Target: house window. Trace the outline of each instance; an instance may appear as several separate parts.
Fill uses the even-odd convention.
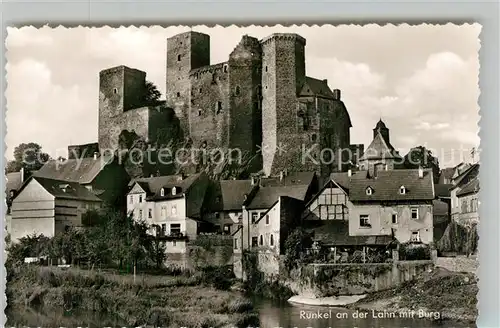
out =
[[[142,203],[142,195],[139,195],[139,203]]]
[[[258,245],[258,238],[256,237],[252,237],[252,247],[257,247]]]
[[[259,214],[255,212],[256,213],[252,213],[251,222],[253,224],[255,224],[258,219],[258,216]]]
[[[360,227],[363,228],[370,228],[371,226],[369,222],[369,216],[367,215],[360,215]]]
[[[152,209],[148,209],[148,218],[152,218]]]
[[[216,108],[216,113],[219,114],[222,112],[222,103],[221,101],[217,101]]]
[[[266,215],[266,225],[269,225],[270,222],[269,215]]]
[[[235,91],[235,95],[238,96],[240,95],[240,87],[238,86],[236,86]]]
[[[317,135],[316,134],[312,134],[311,136],[311,140],[312,142],[316,142],[317,138]]]
[[[166,207],[162,206],[164,207],[161,207],[161,218],[166,218]]]
[[[238,239],[236,238],[234,238],[234,249],[237,250],[238,248]]]
[[[181,61],[181,55],[178,55],[177,57],[177,61]]]
[[[259,245],[262,246],[263,246],[264,242],[263,244],[263,235],[260,235],[259,240]]]
[[[129,204],[133,204],[133,196],[132,194],[129,198]]]
[[[274,246],[274,237],[272,233],[270,236],[270,246]]]
[[[181,225],[179,224],[170,224],[170,234],[174,235],[182,233],[181,232]]]
[[[143,211],[141,210],[139,210],[139,219],[142,219],[143,217]]]
[[[406,192],[406,188],[403,186],[401,186],[399,192],[404,195]],[[387,171],[387,168],[386,169]]]
[[[171,211],[171,215],[174,216],[177,214],[177,210],[176,205],[172,205]]]
[[[230,234],[230,232],[231,224],[224,224],[224,228],[223,229],[225,233]]]
[[[162,188],[160,193],[163,198],[165,196],[165,192],[164,188]]]
[[[392,224],[396,224],[398,223],[398,219],[397,214],[392,214]]]
[[[366,190],[366,195],[372,195],[373,191],[369,186]]]
[[[215,213],[215,218],[219,219],[220,217],[220,213],[218,212]]]
[[[174,188],[173,186],[172,191],[172,195],[176,195],[176,191],[177,191],[175,186]]]
[[[413,231],[411,237],[410,241],[417,242],[421,241],[420,240],[420,236],[419,231]]]
[[[166,234],[166,224],[161,224],[161,236],[165,236]]]
[[[411,211],[411,219],[417,220],[419,215],[418,214],[418,208],[412,208]]]

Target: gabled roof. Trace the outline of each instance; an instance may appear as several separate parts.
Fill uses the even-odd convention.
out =
[[[367,178],[351,179],[350,183],[349,196],[351,201],[394,201],[417,200],[433,200],[435,196],[432,170],[428,169],[423,169],[423,177],[419,179],[418,170],[395,170],[379,171],[376,178]],[[366,187],[371,187],[374,192],[370,195],[366,194]],[[405,187],[406,191],[403,195],[400,192],[401,185]]]
[[[359,160],[376,159],[400,159],[401,157],[392,145],[387,143],[379,131],[377,131],[374,138],[371,143],[367,148]]]
[[[307,192],[309,188],[309,185],[291,185],[287,186],[260,187],[253,198],[250,202],[246,207],[248,209],[267,209],[272,206],[273,206],[280,196],[285,196],[303,201],[305,199]]]
[[[223,211],[232,211],[236,210],[241,211],[243,203],[245,200],[245,195],[248,195],[253,187],[250,180],[220,180],[220,186],[221,196],[219,208]]]
[[[183,175],[175,175],[144,178],[139,178],[134,180],[129,183],[129,186],[134,186],[136,183],[140,185],[142,189],[146,192],[146,199],[151,201],[175,198],[183,197],[184,194],[189,192],[190,188],[199,177],[200,177],[201,173],[197,173],[183,178]],[[172,190],[175,186],[177,190],[176,194],[172,195]],[[161,189],[164,188],[164,196],[161,196]]]
[[[324,185],[308,202],[305,206],[306,207],[307,207],[322,194],[324,190],[328,188],[337,187],[341,189],[346,195],[348,194],[348,190],[343,187],[338,183],[332,179],[329,179]]]
[[[337,183],[340,186],[349,194],[350,184],[353,179],[363,179],[367,178],[368,171],[352,171],[351,176],[351,177],[348,176],[348,172],[335,172],[330,175],[330,179]]]
[[[451,184],[436,184],[434,185],[436,197],[445,198],[447,198],[451,196],[450,189],[453,185]]]
[[[81,184],[90,184],[106,165],[112,162],[113,157],[108,159],[101,156],[94,159],[93,157],[76,159],[69,159],[64,161],[52,160],[49,161],[33,175],[46,178],[80,183]]]
[[[305,229],[313,235],[313,241],[319,241],[326,246],[356,246],[360,245],[369,246],[389,246],[394,240],[393,236],[387,235],[359,236],[353,236],[349,235],[348,221],[338,220],[327,220],[329,221],[317,222]]]
[[[454,178],[454,186],[450,188],[451,190],[464,185],[463,184],[462,182],[466,179],[466,177],[472,174],[477,174],[479,170],[480,166],[480,164],[478,163],[472,165],[467,169]]]
[[[476,177],[470,181],[458,192],[457,193],[457,197],[465,196],[471,194],[476,193],[480,190],[479,179]]]
[[[300,96],[313,96],[331,99],[334,99],[334,96],[326,81],[321,80],[310,77],[306,77],[305,82],[300,93]]]
[[[101,202],[101,200],[86,188],[78,183],[76,182],[70,182],[62,180],[58,180],[33,176],[31,176],[23,185],[17,194],[16,197],[21,194],[25,187],[33,180],[37,181],[44,189],[55,197],[61,199],[68,199],[84,201],[90,201]]]

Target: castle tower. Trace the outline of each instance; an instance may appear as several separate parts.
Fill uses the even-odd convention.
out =
[[[229,147],[232,149],[239,149],[244,152],[254,155],[258,152],[258,148],[262,142],[262,113],[261,109],[262,105],[261,85],[262,77],[262,49],[258,39],[245,35],[230,55],[228,63],[229,69],[229,100],[230,106]],[[261,160],[260,158],[252,165],[261,169]]]
[[[302,136],[299,132],[299,120],[298,116],[299,106],[297,99],[297,95],[305,82],[305,39],[297,34],[274,34],[261,41],[263,53],[262,64],[262,91],[263,95],[262,108],[263,156],[263,169],[266,174],[275,174],[286,169],[290,171],[298,171],[307,169],[301,163],[301,154]]]
[[[190,70],[209,65],[210,63],[210,36],[205,34],[191,31],[179,34],[167,39],[166,78],[166,96],[167,106],[174,108],[177,117],[178,117],[185,136],[189,136],[189,119],[190,97],[191,88],[190,81]]]
[[[113,141],[116,133],[116,119],[123,113],[142,106],[144,102],[144,98],[146,90],[145,85],[146,77],[146,73],[142,71],[124,66],[118,66],[101,71],[99,75],[99,118],[98,141],[100,150],[113,148],[117,148]]]

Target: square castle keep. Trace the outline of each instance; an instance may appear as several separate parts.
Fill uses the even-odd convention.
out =
[[[117,149],[119,134],[124,130],[133,131],[149,142],[156,139],[159,129],[169,129],[174,119],[182,132],[182,138],[190,141],[192,147],[218,148],[223,150],[239,148],[242,153],[256,154],[259,159],[257,171],[262,169],[266,175],[273,175],[283,171],[314,171],[324,174],[338,170],[337,162],[330,159],[332,152],[320,150],[327,148],[336,151],[349,148],[351,121],[347,110],[340,98],[340,90],[331,90],[326,81],[307,77],[305,69],[305,53],[306,39],[296,34],[273,34],[261,40],[245,35],[230,54],[226,62],[210,65],[210,36],[202,33],[190,31],[167,38],[166,71],[166,104],[145,106],[143,101],[146,90],[146,73],[136,69],[120,66],[100,71],[99,124],[99,149]],[[304,149],[311,156],[303,159]],[[316,163],[322,157],[326,164]]]

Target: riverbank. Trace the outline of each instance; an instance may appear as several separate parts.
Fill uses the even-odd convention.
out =
[[[116,316],[118,320],[130,326],[140,325],[178,327],[182,326],[195,327],[224,327],[231,326],[240,327],[258,324],[258,315],[254,310],[251,301],[238,292],[229,290],[230,285],[218,279],[214,281],[214,273],[197,273],[189,275],[169,276],[152,276],[144,275],[138,276],[134,282],[133,275],[105,274],[73,268],[65,270],[55,267],[21,266],[13,272],[7,284],[8,306],[13,309],[22,306],[63,309],[67,312],[76,311],[88,311]]]
[[[436,320],[448,320],[472,323],[476,321],[478,315],[477,306],[477,296],[478,290],[477,279],[475,275],[471,273],[466,273],[452,272],[442,268],[436,268],[429,272],[423,273],[413,281],[405,283],[397,288],[385,291],[369,294],[364,298],[352,304],[346,306],[347,308],[370,311],[399,313],[411,311],[415,311],[415,318],[419,318],[419,315],[426,315],[427,319]]]

